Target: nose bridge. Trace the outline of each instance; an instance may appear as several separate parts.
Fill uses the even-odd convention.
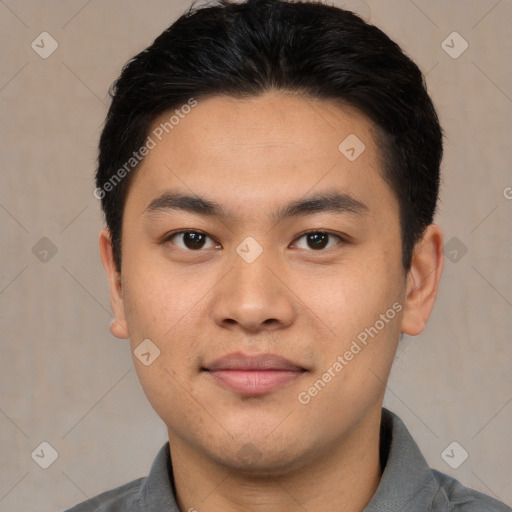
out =
[[[244,295],[249,293],[255,296],[262,293],[272,295],[272,289],[276,287],[275,278],[275,274],[269,269],[276,265],[276,259],[271,257],[270,252],[267,250],[252,261],[239,256],[234,261],[233,275],[234,281],[234,287],[239,289]]]
[[[282,326],[286,325],[292,321],[294,310],[291,300],[291,293],[287,292],[287,288],[278,276],[283,273],[278,271],[280,264],[272,250],[264,250],[254,259],[246,256],[256,249],[251,244],[251,240],[241,244],[237,250],[238,254],[233,259],[233,267],[227,275],[218,291],[214,306],[215,321],[219,324],[231,324],[235,323],[249,330]]]

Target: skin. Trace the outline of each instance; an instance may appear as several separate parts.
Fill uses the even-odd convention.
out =
[[[439,226],[431,224],[416,247],[410,272],[402,268],[398,201],[381,174],[380,154],[372,136],[372,125],[360,112],[323,100],[312,100],[278,91],[246,100],[217,96],[203,100],[146,156],[132,182],[123,214],[122,272],[116,272],[108,229],[100,232],[100,254],[111,286],[111,303],[115,318],[110,330],[115,337],[130,339],[132,351],[147,337],[160,349],[160,356],[147,367],[134,356],[135,367],[147,398],[168,428],[178,504],[181,510],[236,511],[361,511],[375,493],[382,475],[379,460],[379,423],[385,388],[401,332],[413,336],[422,333],[434,304],[443,267],[443,235]],[[307,370],[299,378],[263,396],[247,397],[217,385],[200,367],[231,352],[281,355]],[[276,223],[269,214],[287,202],[334,189],[367,205],[363,212],[323,212],[287,218]],[[299,403],[298,394],[309,389],[349,347],[358,334],[373,325],[397,301],[403,308],[308,404]],[[170,189],[202,196],[221,204],[230,216],[222,219],[176,210],[160,210],[148,215],[143,212],[151,201]],[[339,143],[354,133],[367,147],[353,163],[338,150]],[[256,240],[264,252],[249,264],[235,250],[248,235]],[[209,235],[198,250],[181,234],[164,242],[169,233],[190,228]],[[334,233],[320,250],[302,234],[309,230]],[[164,114],[153,126],[170,117]]]

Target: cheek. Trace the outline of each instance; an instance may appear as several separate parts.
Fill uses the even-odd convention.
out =
[[[401,312],[403,308],[403,273],[401,269],[401,260],[392,260],[390,255],[379,256],[379,251],[375,250],[337,267],[330,267],[328,279],[320,278],[316,280],[317,287],[313,286],[314,279],[307,283],[304,303],[322,320],[318,324],[321,328],[326,325],[325,335],[317,336],[315,357],[318,362],[316,379],[330,368],[337,362],[343,365],[343,370],[332,370],[338,377],[333,380],[332,391],[325,394],[325,399],[348,400],[350,396],[360,399],[363,394],[370,402],[382,393],[382,384],[380,379],[385,380],[391,366],[399,337]],[[342,357],[341,363],[337,358]]]
[[[191,312],[204,293],[201,283],[191,271],[178,273],[169,271],[164,265],[149,262],[145,265],[141,260],[135,265],[126,264],[126,273],[127,277],[124,292],[125,313],[131,336],[135,337],[139,336],[153,337],[157,340],[163,340],[170,336],[180,320]]]
[[[135,366],[143,388],[150,401],[156,409],[161,396],[172,391],[171,395],[181,391],[179,383],[187,381],[197,372],[198,360],[205,334],[200,316],[204,313],[204,298],[213,283],[188,269],[179,273],[161,269],[166,265],[143,265],[139,259],[136,269],[126,264],[127,279],[124,294],[126,320],[130,334],[131,347]],[[149,339],[159,349],[159,357],[147,368],[137,360],[134,352],[143,339]]]
[[[147,266],[139,262],[136,270],[130,273],[130,266],[126,265],[127,278],[124,291],[125,313],[130,335],[131,348],[134,365],[143,390],[152,406],[160,417],[169,424],[180,420],[173,417],[174,407],[170,409],[169,404],[171,399],[177,410],[184,411],[191,407],[189,395],[194,392],[191,388],[184,392],[183,384],[189,380],[196,366],[195,356],[198,351],[198,341],[202,337],[190,330],[190,323],[195,311],[194,306],[203,294],[198,286],[193,286],[192,277],[178,276],[163,272],[156,266]],[[158,348],[158,356],[147,367],[137,356],[136,349],[144,339],[149,339]]]
[[[353,332],[375,322],[381,313],[385,312],[400,296],[398,282],[395,271],[372,259],[358,258],[357,262],[344,262],[340,265],[329,267],[317,273],[310,272],[297,277],[296,285],[300,290],[302,302],[330,328],[332,334],[337,336]]]

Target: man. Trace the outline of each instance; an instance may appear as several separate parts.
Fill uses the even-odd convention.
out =
[[[413,336],[422,332],[434,305],[443,266],[443,234],[434,222],[442,151],[442,131],[418,67],[384,34],[350,12],[319,3],[254,0],[225,2],[189,11],[126,65],[114,88],[112,102],[101,138],[95,195],[101,200],[108,227],[100,234],[100,254],[111,285],[112,335],[130,340],[136,370],[147,398],[168,428],[169,441],[159,453],[147,478],[142,478],[77,505],[72,511],[345,511],[505,511],[511,508],[429,467],[401,420],[382,406],[387,381],[401,333]]]

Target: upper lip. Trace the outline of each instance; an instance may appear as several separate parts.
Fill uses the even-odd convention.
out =
[[[243,370],[247,371],[254,370],[258,370],[262,371],[267,370],[296,371],[304,371],[305,369],[280,356],[272,354],[246,355],[238,352],[227,355],[215,360],[204,367],[208,371],[231,370]]]

